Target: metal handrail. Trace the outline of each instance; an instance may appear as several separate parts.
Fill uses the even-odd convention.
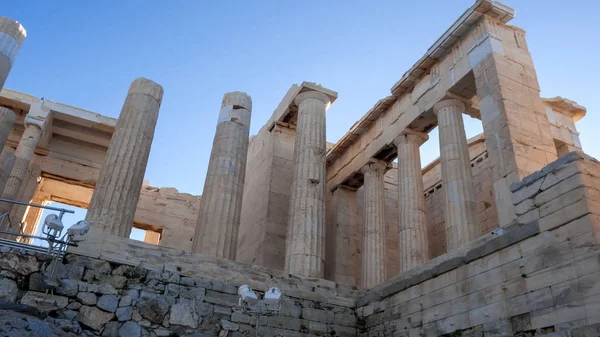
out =
[[[13,226],[10,219],[10,211],[0,214],[0,233],[5,234],[11,235],[19,237],[23,237],[45,239],[34,235],[22,234],[22,227],[23,223],[21,220],[17,225],[19,229],[17,233],[8,230]],[[8,199],[0,198],[0,202],[2,202],[24,206],[28,206],[60,212],[58,216],[61,221],[65,213],[74,214],[74,211],[50,206],[46,206],[38,204],[29,203],[13,200]],[[4,226],[4,221],[7,217],[8,221],[6,230],[1,230]]]

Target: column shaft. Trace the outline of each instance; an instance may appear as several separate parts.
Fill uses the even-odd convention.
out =
[[[42,134],[42,128],[39,124],[33,123],[29,124],[26,120],[26,128],[17,147],[14,154],[15,158],[14,164],[2,194],[2,198],[14,200],[18,195],[24,179],[27,174],[28,168],[32,160],[35,148]]]
[[[222,103],[215,135],[197,221],[192,251],[196,253],[202,253],[234,260],[236,255],[238,232],[239,228],[247,159],[252,104],[250,96],[241,92],[231,92],[225,94]]]
[[[405,131],[394,141],[398,154],[398,195],[399,215],[399,249],[400,273],[407,271],[429,260],[429,254],[423,181],[419,148],[422,143],[428,139],[428,135],[411,131]]]
[[[438,118],[442,177],[445,199],[445,222],[448,252],[454,250],[478,237],[476,203],[468,148],[462,116],[466,106],[460,101],[455,99],[449,99],[437,103],[434,107],[434,112]]]
[[[3,151],[0,155],[0,196],[3,192],[15,162],[16,158],[14,153],[7,151]]]
[[[298,106],[298,113],[292,176],[292,184],[290,198],[290,206],[286,247],[286,258],[285,269],[288,273],[322,278],[324,274],[325,236],[325,201],[324,197],[326,180],[325,172],[326,134],[325,112],[330,100],[325,94],[314,91],[310,91],[299,94],[295,101]]]
[[[106,232],[124,237],[129,237],[133,223],[136,208],[147,164],[164,89],[154,82],[144,78],[138,78],[132,82],[124,103],[91,199],[86,218],[91,227],[96,227]]]
[[[385,278],[386,227],[385,218],[385,199],[384,176],[388,167],[388,163],[373,160],[366,165],[362,169],[364,176],[364,183],[363,188],[365,189],[364,200],[363,226],[362,283],[363,287],[369,289],[383,282]]]
[[[11,110],[0,106],[0,152],[2,152],[8,138],[12,132],[14,123],[16,119],[16,114]]]
[[[0,90],[2,89],[14,62],[19,52],[21,46],[26,36],[26,32],[22,25],[14,20],[0,15]]]

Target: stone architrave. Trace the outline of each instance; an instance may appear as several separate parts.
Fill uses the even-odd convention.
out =
[[[324,274],[325,240],[325,196],[326,178],[325,174],[326,160],[326,123],[325,112],[330,103],[330,98],[321,92],[313,91],[308,91],[299,94],[295,99],[298,109],[292,177],[288,231],[286,239],[286,254],[285,269],[288,273],[313,277],[323,278]]]
[[[427,134],[408,129],[400,134],[394,141],[397,148],[398,170],[399,242],[399,251],[400,273],[407,271],[429,260],[429,247],[428,242],[423,181],[419,148],[428,138]]]
[[[224,258],[234,260],[236,255],[237,243],[245,178],[252,105],[251,97],[244,92],[229,92],[224,95],[219,116],[199,210],[199,214],[194,236],[192,252],[197,253],[202,253]]]
[[[369,289],[385,281],[386,273],[385,267],[386,235],[385,206],[385,190],[384,177],[385,173],[390,167],[389,163],[373,159],[368,163],[362,167],[361,171],[364,176],[364,192],[363,232],[362,271],[362,287]]]
[[[448,99],[438,102],[434,107],[434,112],[438,119],[440,150],[440,159],[442,171],[442,181],[445,198],[445,222],[448,253],[468,243],[478,237],[477,209],[467,142],[462,116],[466,106],[460,100],[454,99]]]
[[[7,17],[0,16],[0,90],[2,89],[18,54],[22,44],[26,36],[26,32],[22,25],[16,21]]]
[[[146,168],[163,95],[163,87],[149,79],[139,78],[132,82],[128,92],[113,134],[111,141],[90,202],[86,218],[91,227],[96,227],[106,232],[124,237],[129,237],[133,223],[134,216]]]

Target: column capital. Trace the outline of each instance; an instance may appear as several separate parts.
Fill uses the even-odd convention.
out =
[[[455,99],[448,99],[440,101],[434,105],[433,109],[434,115],[438,116],[440,110],[444,108],[452,106],[457,108],[457,109],[461,110],[461,113],[465,111],[465,105],[461,100]]]
[[[134,80],[130,86],[128,93],[128,96],[134,94],[138,94],[150,96],[152,98],[160,105],[162,101],[164,90],[162,86],[155,82],[151,80],[146,78],[141,77]]]
[[[234,109],[242,108],[252,112],[252,99],[247,93],[238,91],[234,91],[232,92],[228,92],[224,94],[221,107],[229,106],[233,106]]]
[[[419,146],[429,139],[428,135],[425,133],[417,131],[412,129],[406,128],[394,139],[393,143],[397,146],[401,144],[410,143],[415,143]]]
[[[296,105],[300,105],[301,102],[308,99],[314,99],[318,100],[322,102],[328,107],[331,101],[329,97],[323,93],[316,91],[306,91],[299,94],[295,97],[294,101]]]
[[[44,131],[45,127],[46,120],[44,119],[40,119],[32,117],[27,115],[24,120],[24,124],[26,128],[31,126],[39,128],[42,132]]]
[[[385,174],[388,170],[392,168],[392,164],[384,161],[372,158],[361,168],[361,172],[364,174],[368,172],[371,172],[376,171]]]

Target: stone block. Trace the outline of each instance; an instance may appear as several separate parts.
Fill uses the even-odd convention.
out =
[[[194,329],[198,327],[198,316],[195,311],[193,307],[187,304],[183,303],[177,303],[172,306],[170,311],[169,320],[169,324],[186,326]]]
[[[119,337],[140,337],[142,333],[142,331],[141,326],[136,323],[131,321],[127,321],[129,322],[126,322],[118,329]]]
[[[307,308],[303,308],[302,311],[302,318],[308,320],[321,322],[326,323],[333,323],[334,321],[334,313],[330,311],[315,309]]]
[[[12,280],[5,278],[0,278],[0,301],[4,301],[14,303],[16,300],[18,292],[18,287],[16,282]]]
[[[82,304],[87,305],[95,305],[97,302],[97,297],[94,293],[86,292],[81,292],[77,294],[77,298]]]
[[[214,291],[210,290],[207,290],[204,299],[205,302],[227,306],[238,306],[238,296]]]
[[[126,307],[121,307],[116,310],[116,316],[119,321],[128,321],[132,319],[133,309],[132,307],[128,306]]]
[[[268,318],[267,322],[268,326],[276,328],[289,330],[300,331],[304,325],[303,320],[295,318],[287,317],[273,316]]]
[[[24,276],[29,275],[40,270],[40,264],[34,256],[26,255],[20,253],[15,250],[11,250],[7,252],[0,255],[0,269],[4,270]]]
[[[79,311],[78,319],[79,323],[92,329],[96,331],[100,331],[103,326],[107,323],[114,317],[114,313],[106,312],[99,309],[95,307],[86,306],[82,306]]]
[[[118,306],[118,299],[116,295],[104,295],[99,298],[97,303],[96,306],[103,310],[110,312],[115,312]]]
[[[50,311],[58,309],[64,309],[68,304],[69,300],[67,297],[49,294],[47,296],[45,293],[39,292],[27,291],[23,296],[20,301],[22,305],[23,304],[38,308],[38,309]]]
[[[63,295],[72,297],[76,296],[79,290],[79,285],[74,281],[67,279],[61,279],[59,282],[59,286],[56,290],[57,293]]]

